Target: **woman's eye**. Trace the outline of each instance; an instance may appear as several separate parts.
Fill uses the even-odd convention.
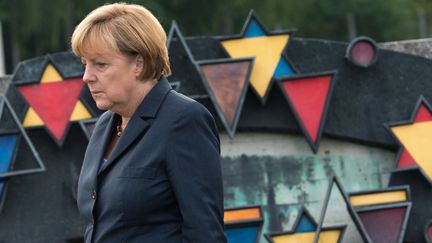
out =
[[[105,67],[107,64],[105,63],[99,62],[97,62],[95,63],[96,67],[101,68]]]

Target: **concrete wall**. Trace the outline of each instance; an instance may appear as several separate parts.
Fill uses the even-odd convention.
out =
[[[238,132],[233,140],[225,134],[221,134],[221,147],[224,182],[225,208],[253,205],[263,205],[264,221],[263,232],[274,232],[290,230],[296,218],[301,205],[305,205],[310,211],[313,217],[318,221],[329,184],[329,179],[333,173],[337,175],[342,183],[346,192],[376,189],[387,187],[396,152],[383,149],[323,137],[318,153],[314,155],[303,136],[268,133],[252,133]],[[261,242],[267,242],[262,236]]]

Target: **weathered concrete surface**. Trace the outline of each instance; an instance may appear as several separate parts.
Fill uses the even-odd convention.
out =
[[[329,179],[333,173],[338,176],[346,192],[376,189],[387,187],[391,171],[397,152],[384,149],[347,142],[323,137],[318,153],[314,155],[303,136],[297,135],[262,133],[238,133],[232,140],[225,134],[221,134],[221,148],[224,182],[225,208],[252,205],[263,205],[263,210],[265,217],[263,232],[275,232],[285,230],[290,230],[296,218],[301,205],[305,205],[310,211],[313,217],[318,221],[329,184]],[[263,237],[260,242],[266,242]]]
[[[378,45],[380,48],[395,51],[414,55],[421,56],[427,58],[432,59],[432,38],[428,38],[426,39],[419,39],[411,40],[399,41],[380,43]]]

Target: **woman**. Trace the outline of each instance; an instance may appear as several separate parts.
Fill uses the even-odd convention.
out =
[[[227,242],[223,230],[223,197],[219,150],[219,137],[213,118],[202,105],[172,90],[165,76],[170,74],[165,32],[155,17],[143,6],[124,4],[110,4],[98,8],[89,14],[76,28],[72,36],[71,45],[73,53],[80,57],[85,68],[83,79],[87,85],[98,108],[106,111],[98,120],[87,148],[78,184],[78,203],[79,211],[89,222],[85,234],[85,242],[148,242],[152,243],[177,242]]]

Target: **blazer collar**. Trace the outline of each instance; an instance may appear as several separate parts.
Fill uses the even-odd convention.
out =
[[[109,166],[141,135],[149,128],[150,124],[150,119],[156,117],[157,113],[165,98],[169,91],[172,89],[166,78],[163,75],[158,82],[146,96],[135,112],[131,118],[118,143],[112,152],[108,159],[100,169],[99,174],[105,170]],[[106,128],[105,134],[111,134],[114,124],[112,123],[119,121],[120,117],[114,114],[109,124]],[[111,136],[104,136],[105,141],[109,140]],[[103,150],[105,150],[106,146],[103,146]]]
[[[147,95],[142,102],[135,113],[140,115],[143,118],[152,118],[156,117],[157,112],[159,108],[163,102],[167,93],[172,89],[171,86],[166,78],[167,77],[162,76],[155,86],[152,89]]]

